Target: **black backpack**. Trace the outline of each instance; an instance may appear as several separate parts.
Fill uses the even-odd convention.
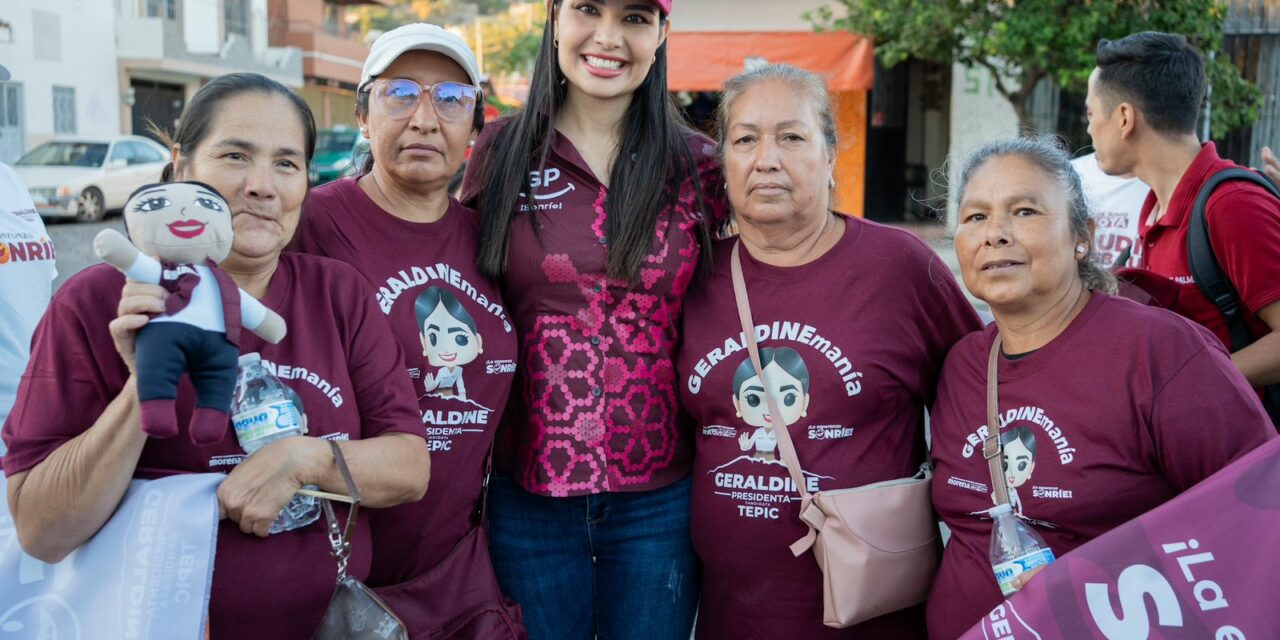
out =
[[[1202,294],[1215,305],[1225,318],[1229,330],[1232,354],[1248,346],[1256,340],[1248,326],[1238,293],[1223,271],[1212,249],[1205,212],[1208,199],[1216,187],[1223,182],[1231,180],[1245,180],[1260,185],[1280,201],[1280,190],[1264,175],[1248,169],[1233,167],[1214,173],[1201,188],[1196,197],[1189,222],[1187,241],[1187,254],[1189,267],[1194,281]],[[1280,385],[1274,384],[1264,388],[1264,403],[1274,425],[1280,426]]]

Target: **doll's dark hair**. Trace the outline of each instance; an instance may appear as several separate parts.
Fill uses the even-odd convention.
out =
[[[128,200],[134,199],[132,198],[142,192],[147,190],[172,184],[172,180],[165,182],[151,183],[141,186],[131,193]],[[197,185],[216,195],[225,202],[226,198],[218,190],[204,182],[193,180],[186,180],[181,182]]]

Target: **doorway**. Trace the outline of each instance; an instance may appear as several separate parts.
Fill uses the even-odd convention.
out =
[[[180,116],[185,103],[183,86],[179,85],[133,79],[130,84],[134,94],[134,103],[132,107],[132,133],[160,141],[160,137],[151,130],[152,124],[169,135],[173,135],[177,121]]]

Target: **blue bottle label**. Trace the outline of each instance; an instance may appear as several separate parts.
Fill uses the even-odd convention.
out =
[[[1050,548],[1040,548],[1005,562],[996,565],[992,568],[1003,595],[1007,597],[1018,591],[1012,585],[1013,580],[1018,576],[1034,568],[1050,564],[1056,559]]]
[[[300,431],[302,427],[300,417],[295,405],[288,400],[281,400],[240,413],[233,417],[234,429],[241,446],[259,439],[288,431]]]

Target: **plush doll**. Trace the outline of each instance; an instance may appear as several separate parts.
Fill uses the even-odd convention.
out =
[[[236,379],[241,326],[276,344],[287,334],[284,319],[241,289],[216,265],[230,253],[233,234],[230,206],[215,189],[198,182],[149,184],[135,191],[124,208],[125,224],[132,241],[111,228],[98,233],[94,242],[95,254],[120,271],[131,281],[158,284],[168,290],[165,313],[153,317],[138,333],[136,341],[136,371],[142,430],[154,438],[170,438],[179,431],[175,409],[178,382],[185,371],[196,389],[197,403],[188,428],[192,443],[205,446],[222,440],[229,424],[229,412]]]

